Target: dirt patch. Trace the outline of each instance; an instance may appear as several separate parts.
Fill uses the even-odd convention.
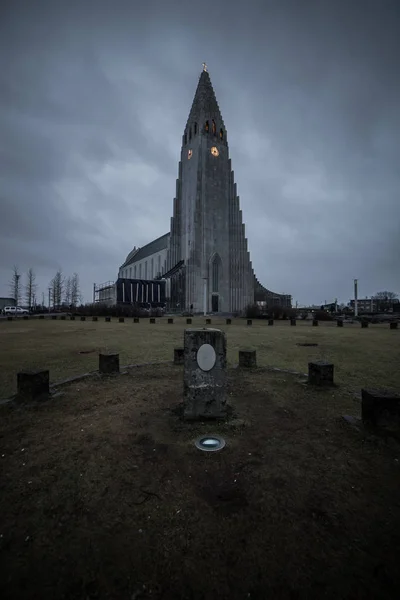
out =
[[[160,365],[130,370],[127,375],[104,380],[84,380],[65,387],[58,398],[33,407],[0,406],[1,481],[0,510],[0,596],[7,599],[106,598],[206,599],[211,598],[397,598],[400,581],[397,556],[400,550],[399,445],[360,434],[340,418],[350,401],[336,389],[317,393],[291,375],[255,369],[251,374],[236,370],[229,371],[230,419],[221,423],[185,423],[181,418],[182,368]],[[219,452],[200,452],[193,443],[198,436],[215,434],[224,437],[227,446]],[[358,414],[360,405],[352,400],[353,414]]]

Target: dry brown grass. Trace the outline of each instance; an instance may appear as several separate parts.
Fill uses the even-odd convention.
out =
[[[168,325],[166,318],[157,320],[156,325],[150,325],[148,319],[141,319],[140,324],[133,324],[132,318],[121,324],[115,318],[108,324],[102,318],[97,322],[37,320],[6,322],[0,323],[0,398],[9,396],[16,392],[16,374],[19,370],[49,368],[51,382],[98,369],[98,352],[106,350],[119,351],[120,365],[172,359],[174,347],[182,345],[186,319],[175,317],[173,325]],[[335,363],[335,381],[350,390],[358,391],[363,386],[379,386],[400,388],[400,331],[390,330],[388,324],[370,325],[368,329],[363,329],[357,324],[337,328],[335,323],[320,323],[319,327],[312,327],[311,322],[298,322],[297,327],[291,327],[289,322],[280,321],[269,327],[266,321],[253,321],[253,327],[247,327],[246,320],[233,320],[231,327],[225,325],[225,319],[212,319],[212,326],[223,329],[227,332],[228,348],[228,363],[232,365],[238,363],[238,348],[251,346],[257,349],[257,361],[260,366],[272,366],[307,372],[308,360],[327,359]],[[297,347],[298,342],[318,342],[318,347]],[[204,326],[204,318],[193,318],[193,327]],[[78,353],[93,350],[88,355]]]
[[[357,433],[339,418],[348,401],[338,388],[319,392],[301,384],[298,377],[259,369],[251,373],[229,370],[229,399],[234,412],[230,420],[219,425],[182,423],[177,412],[182,392],[182,367],[163,366],[134,369],[127,374],[107,380],[89,379],[65,387],[60,397],[40,405],[17,409],[9,405],[0,407],[1,468],[0,523],[0,597],[10,600],[123,598],[129,600],[231,599],[358,598],[398,598],[400,579],[398,560],[400,542],[399,447]],[[216,431],[225,437],[227,445],[220,453],[202,453],[193,446],[195,436]],[[277,336],[308,335],[305,326],[294,332],[282,326],[268,329],[264,335]],[[319,339],[337,333],[322,329],[311,333]],[[172,333],[160,330],[150,334],[168,338]],[[352,414],[360,412],[357,402],[352,398]],[[366,335],[390,335],[371,330]],[[121,329],[132,333],[133,326],[125,325]],[[228,336],[240,336],[233,327]],[[79,332],[85,324],[70,328]],[[122,339],[118,329],[114,340]]]

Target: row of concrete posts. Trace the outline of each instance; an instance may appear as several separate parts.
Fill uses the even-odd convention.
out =
[[[184,416],[185,420],[200,420],[209,419],[220,420],[226,418],[226,407],[227,395],[226,390],[227,360],[226,355],[227,345],[225,332],[217,329],[205,328],[186,329],[184,333],[184,347],[174,348],[174,364],[183,366],[183,382]],[[362,421],[377,428],[383,418],[387,418],[388,413],[400,419],[400,395],[381,391],[362,389]],[[23,372],[17,373],[17,399],[23,401],[35,401],[48,398],[50,393],[49,384],[49,370]],[[324,361],[308,362],[308,385],[326,387],[334,385],[334,364]],[[120,370],[119,353],[99,353],[99,373],[106,376],[119,374]],[[255,349],[241,349],[239,353],[239,369],[254,369],[257,365]]]

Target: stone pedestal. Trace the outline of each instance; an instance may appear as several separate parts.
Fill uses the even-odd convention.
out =
[[[400,394],[394,392],[389,390],[379,389],[361,389],[362,401],[362,420],[366,425],[383,430],[393,431],[400,434]]]
[[[247,326],[252,326],[252,321],[253,320],[249,319],[247,321]]]
[[[369,321],[361,321],[361,328],[368,328],[369,323],[367,322]]]
[[[334,375],[334,364],[324,361],[317,361],[313,362],[308,362],[308,383],[312,385],[321,386],[329,386],[333,385]]]
[[[191,318],[187,318],[186,320],[186,324],[192,324],[192,319]]]
[[[105,322],[111,322],[111,317],[105,317]]]
[[[211,319],[207,318],[206,320],[206,324],[209,325],[211,324]]]
[[[167,323],[169,324],[173,324],[174,320],[173,322],[173,318],[168,318]]]
[[[134,323],[139,323],[139,318],[138,317],[134,317],[133,322]]]
[[[150,324],[155,324],[156,322],[155,318],[150,318],[149,320]]]
[[[337,320],[337,327],[343,327],[343,320]]]
[[[296,320],[295,318],[291,318],[290,321],[290,325],[292,326],[296,326]]]
[[[174,364],[176,365],[180,365],[184,364],[184,348],[180,348],[174,348]]]
[[[102,374],[112,374],[119,373],[119,353],[99,353],[99,372]]]
[[[80,321],[86,321],[86,316],[81,316],[80,319]]]
[[[257,366],[256,357],[256,350],[250,349],[241,349],[243,350],[239,350],[239,367],[242,368],[254,368]]]
[[[274,325],[274,321],[273,319],[269,319],[268,322],[268,326],[272,326]]]
[[[228,318],[226,320],[226,325],[231,325],[231,320],[232,319]]]
[[[98,321],[98,317],[97,316],[93,316],[92,319],[93,322],[97,322]]]
[[[312,324],[314,326],[319,326],[319,323],[317,319],[313,319]]]
[[[391,322],[390,325],[390,329],[393,330],[397,329],[398,327],[398,322]]]
[[[17,373],[17,398],[22,401],[30,401],[47,399],[49,395],[49,370],[43,370],[41,371],[25,371]]]
[[[184,335],[184,418],[188,420],[215,419],[223,419],[226,415],[226,336],[224,332],[216,329],[204,328],[202,329],[186,329]]]

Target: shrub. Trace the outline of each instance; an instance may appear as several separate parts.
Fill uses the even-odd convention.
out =
[[[260,318],[260,311],[259,307],[255,304],[251,305],[250,305],[246,308],[245,315],[246,317],[250,319],[255,319]]]
[[[323,310],[316,310],[314,314],[314,318],[320,321],[333,321],[334,319],[334,317],[330,314],[327,312]]]

